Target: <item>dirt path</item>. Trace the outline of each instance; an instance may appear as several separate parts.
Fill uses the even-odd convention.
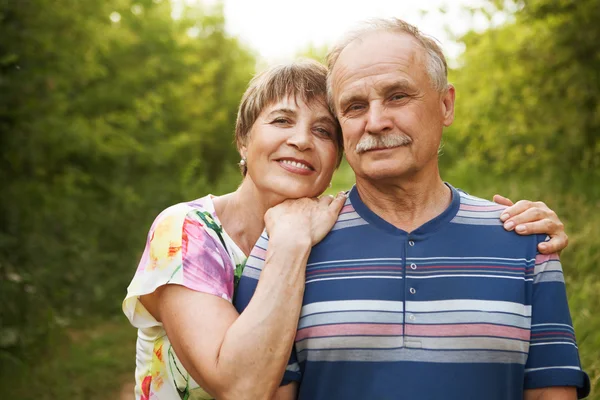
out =
[[[134,389],[135,385],[134,382],[126,381],[122,386],[119,395],[118,399],[121,400],[133,400],[134,398]]]
[[[122,376],[119,382],[121,382],[121,389],[115,390],[116,394],[112,398],[116,400],[134,400],[134,395],[133,391],[135,388],[135,383],[134,383],[130,373],[126,375]]]

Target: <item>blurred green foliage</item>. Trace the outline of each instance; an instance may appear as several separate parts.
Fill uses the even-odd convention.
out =
[[[508,14],[510,22],[482,33],[470,32],[461,39],[467,50],[459,60],[461,67],[452,72],[450,77],[457,89],[456,123],[447,135],[448,147],[446,161],[451,164],[463,162],[465,170],[483,165],[492,176],[516,176],[519,180],[531,178],[551,184],[554,191],[561,192],[585,189],[583,194],[592,199],[600,199],[600,186],[589,183],[600,182],[600,53],[598,45],[600,41],[600,2],[596,0],[541,0],[499,1],[488,2],[485,8],[473,11],[490,15],[516,9],[516,13]],[[495,10],[494,3],[502,6]]]
[[[47,387],[63,365],[73,387],[67,391],[49,392],[47,398],[92,394],[95,374],[109,381],[112,367],[116,386],[129,361],[133,368],[133,341],[124,352],[121,339],[110,341],[99,336],[87,347],[76,338],[87,318],[103,319],[120,314],[120,305],[154,216],[165,206],[212,192],[220,193],[233,189],[240,179],[232,134],[238,102],[257,62],[254,54],[225,32],[222,6],[186,8],[174,18],[169,0],[61,0],[0,0],[0,303],[0,382],[37,363],[37,372],[30,376]],[[562,257],[582,362],[591,377],[594,390],[591,398],[600,399],[600,279],[596,269],[600,263],[600,46],[600,0],[489,0],[470,12],[491,17],[504,13],[506,22],[459,38],[467,47],[449,77],[457,88],[456,121],[446,133],[441,165],[443,178],[476,195],[489,198],[494,193],[546,201],[566,224],[571,244]],[[354,174],[345,163],[336,174],[333,191],[349,188]],[[46,350],[68,339],[90,358],[65,350]],[[20,399],[37,392],[35,383],[24,381],[32,387],[14,390]],[[321,59],[324,49],[309,46],[300,55]],[[132,359],[111,362],[96,362],[108,354]],[[127,336],[120,326],[105,330],[122,339]],[[90,370],[81,375],[73,371],[87,364]],[[57,362],[55,357],[70,357],[68,362]]]
[[[235,166],[239,157],[232,143],[237,104],[255,68],[255,56],[225,32],[222,8],[187,8],[179,19],[172,19],[170,2],[157,0],[61,0],[60,5],[50,0],[0,0],[0,203],[0,353],[2,369],[33,360],[57,326],[67,325],[77,316],[110,315],[117,313],[143,246],[150,223],[162,208],[212,190],[221,191],[233,188],[240,179]]]

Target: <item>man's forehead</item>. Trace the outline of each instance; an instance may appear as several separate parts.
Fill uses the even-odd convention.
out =
[[[392,90],[401,90],[405,92],[412,92],[416,90],[417,86],[413,79],[409,76],[404,74],[383,74],[369,79],[364,79],[356,80],[345,85],[343,85],[343,91],[339,93],[338,99],[339,98],[343,100],[348,97],[352,97],[360,95],[365,95],[371,92],[383,93]]]
[[[423,52],[423,48],[416,39],[406,33],[398,32],[393,32],[379,31],[377,32],[372,32],[356,39],[347,45],[341,53],[334,67],[334,74],[338,67],[342,69],[353,68],[364,68],[380,62],[393,62],[403,60],[406,62],[414,62],[418,61]]]
[[[353,42],[344,49],[337,61],[332,72],[332,84],[337,100],[348,91],[353,92],[368,89],[365,85],[375,85],[384,87],[395,84],[414,85],[414,77],[412,77],[423,64],[421,56],[424,53],[419,43],[409,35],[404,33],[375,32]],[[339,93],[341,89],[345,93]]]

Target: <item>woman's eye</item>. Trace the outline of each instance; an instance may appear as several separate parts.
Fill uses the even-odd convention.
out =
[[[273,123],[284,124],[288,124],[291,122],[287,119],[283,118],[275,118],[277,119],[273,120]]]
[[[324,128],[316,128],[315,130],[320,134],[324,136],[331,137],[331,135],[330,131]]]

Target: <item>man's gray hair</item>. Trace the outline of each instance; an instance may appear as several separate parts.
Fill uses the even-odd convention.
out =
[[[332,71],[341,53],[350,43],[371,33],[378,32],[394,32],[407,34],[411,36],[423,47],[427,55],[426,69],[429,76],[435,89],[441,93],[447,90],[448,86],[447,73],[447,63],[442,50],[437,40],[424,34],[415,26],[407,22],[397,18],[375,18],[363,22],[358,28],[347,33],[330,51],[327,56],[327,65],[328,69],[327,82],[327,94],[330,107],[335,113],[335,106],[333,101],[332,84]]]

